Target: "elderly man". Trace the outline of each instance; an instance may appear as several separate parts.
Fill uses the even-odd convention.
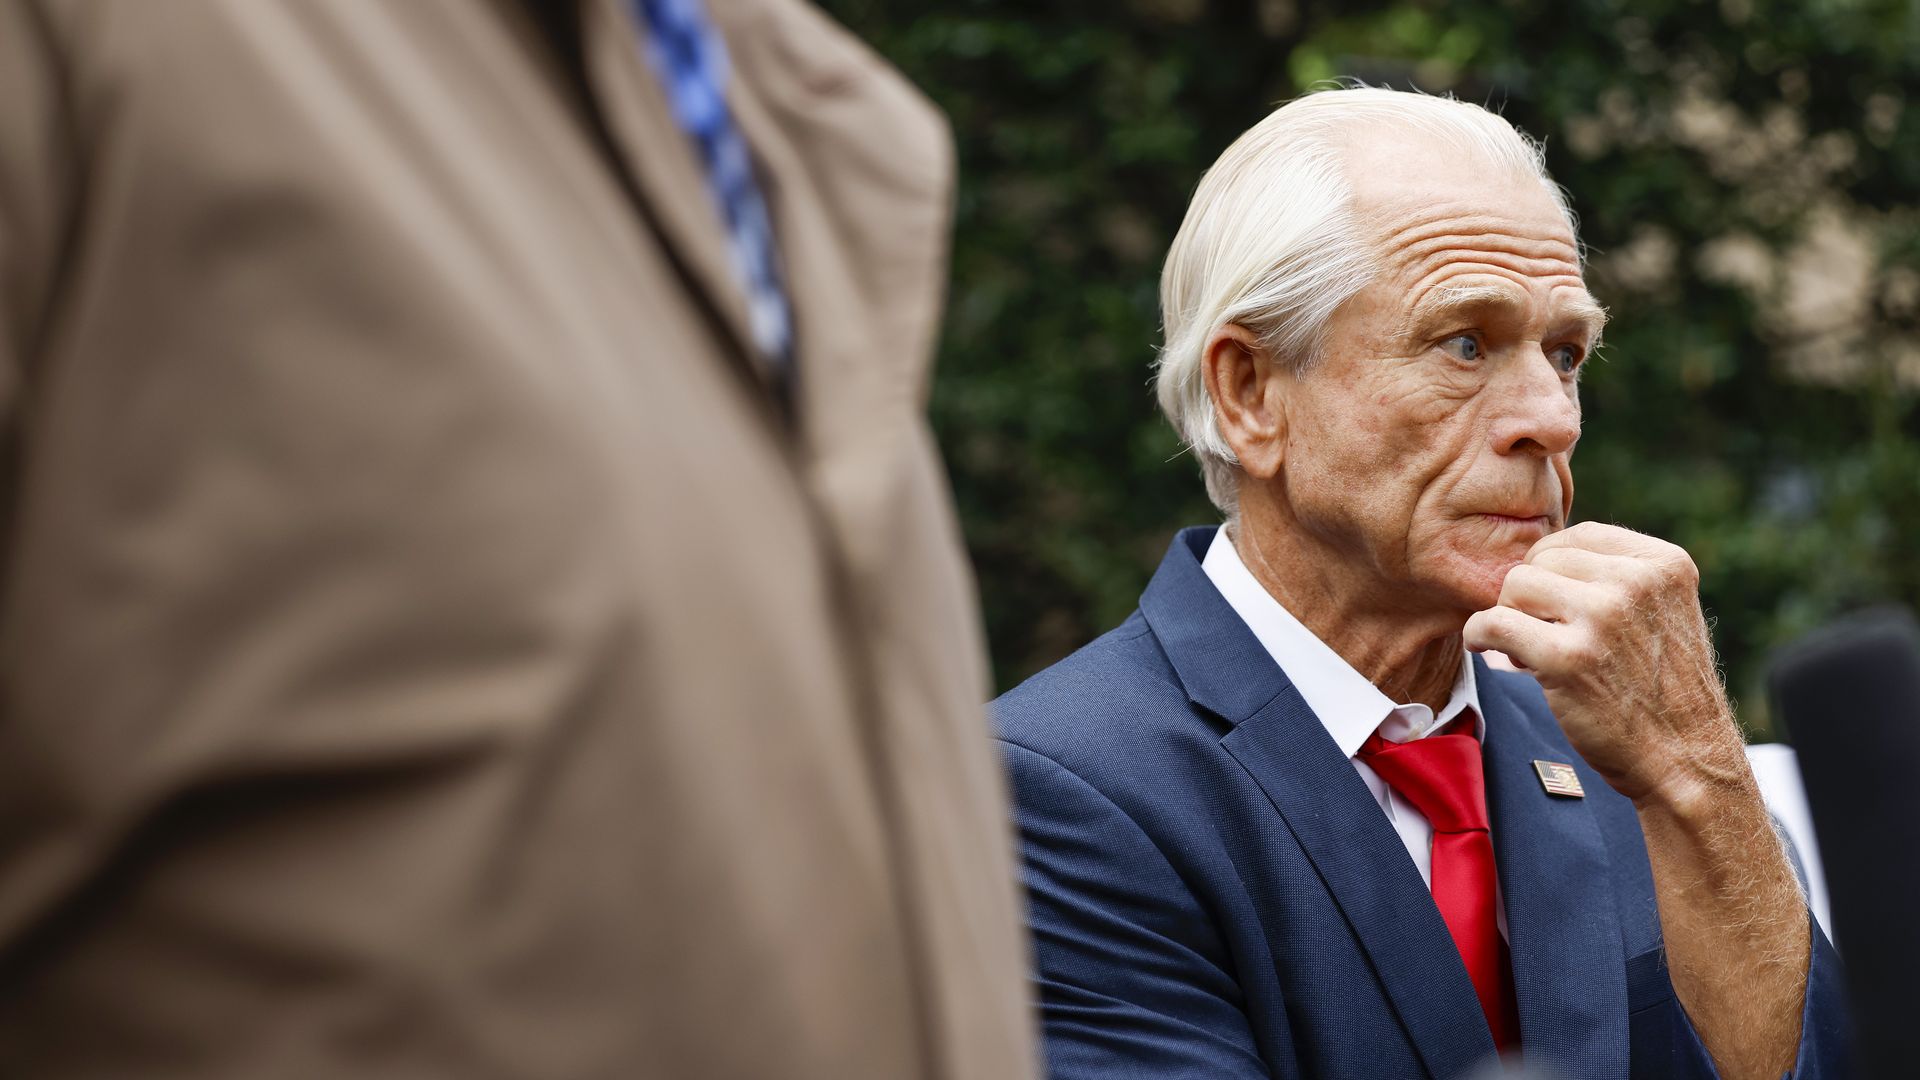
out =
[[[997,705],[1017,796],[1050,1066],[1054,1077],[1457,1077],[1503,1049],[1572,1077],[1822,1077],[1845,1073],[1835,957],[1811,920],[1742,754],[1684,550],[1648,536],[1591,522],[1568,528],[1580,373],[1599,336],[1604,312],[1585,289],[1573,219],[1534,146],[1497,116],[1466,104],[1372,88],[1312,94],[1275,112],[1231,146],[1202,182],[1165,265],[1160,402],[1197,455],[1227,527],[1180,533],[1132,618]],[[1500,649],[1527,673],[1495,672],[1469,653]]]

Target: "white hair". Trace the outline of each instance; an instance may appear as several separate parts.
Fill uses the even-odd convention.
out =
[[[1540,179],[1575,230],[1576,223],[1564,193],[1547,175],[1541,146],[1491,111],[1450,98],[1361,86],[1312,92],[1278,108],[1238,138],[1203,176],[1167,256],[1160,282],[1164,343],[1157,362],[1156,387],[1161,409],[1200,462],[1209,497],[1229,520],[1236,518],[1240,470],[1235,456],[1220,434],[1202,363],[1207,342],[1220,328],[1234,323],[1250,331],[1279,359],[1300,371],[1314,361],[1332,313],[1372,280],[1378,261],[1356,222],[1341,152],[1362,125],[1427,135],[1492,163]]]

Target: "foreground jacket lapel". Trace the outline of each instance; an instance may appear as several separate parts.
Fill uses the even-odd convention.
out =
[[[1235,726],[1221,742],[1270,798],[1350,924],[1418,1054],[1434,1077],[1466,1074],[1496,1053],[1470,980],[1429,893],[1398,837],[1359,775],[1265,650],[1208,580],[1198,562],[1213,529],[1184,530],[1142,599],[1142,611],[1195,704]]]
[[[1483,662],[1475,658],[1487,733],[1484,751],[1492,832],[1507,917],[1524,1055],[1574,1077],[1620,1077],[1628,1073],[1628,1006],[1624,960],[1605,844],[1588,801],[1547,795],[1532,766],[1535,759],[1572,764],[1580,762],[1554,723],[1533,721],[1502,682],[1489,674]],[[1600,782],[1589,773],[1584,778],[1590,790]]]
[[[664,90],[643,54],[643,37],[626,0],[586,0],[581,11],[582,57],[589,86],[604,117],[611,147],[634,185],[643,210],[658,239],[709,308],[737,360],[757,379],[765,378],[764,366],[754,359],[746,296],[730,265],[728,234],[694,143],[674,118]]]
[[[761,161],[796,321],[799,417],[808,450],[837,489],[858,488],[868,481],[842,470],[862,471],[902,453],[891,441],[919,439],[945,281],[953,179],[953,150],[943,115],[870,50],[807,3],[707,0],[736,59],[733,102],[736,119]],[[892,493],[875,491],[874,511],[885,516]]]

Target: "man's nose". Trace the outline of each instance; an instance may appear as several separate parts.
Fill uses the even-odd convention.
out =
[[[1501,414],[1493,426],[1494,449],[1500,454],[1525,454],[1546,457],[1568,452],[1580,436],[1580,407],[1572,385],[1562,378],[1550,359],[1539,348],[1533,348],[1519,364],[1499,403]]]

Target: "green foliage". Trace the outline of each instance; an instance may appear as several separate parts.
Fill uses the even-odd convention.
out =
[[[1193,467],[1155,410],[1147,381],[1156,340],[1158,266],[1200,173],[1242,129],[1306,86],[1337,76],[1448,93],[1489,104],[1547,143],[1550,165],[1580,212],[1594,290],[1615,312],[1606,350],[1583,384],[1587,432],[1576,460],[1579,514],[1665,536],[1694,553],[1730,680],[1750,725],[1767,734],[1759,683],[1765,651],[1848,607],[1885,598],[1920,604],[1920,212],[1920,6],[1901,0],[1483,0],[1326,3],[1309,0],[1136,0],[1130,3],[832,0],[826,6],[905,70],[952,116],[962,162],[951,304],[933,405],[978,570],[1000,684],[1009,686],[1125,617],[1176,527],[1214,520]]]

